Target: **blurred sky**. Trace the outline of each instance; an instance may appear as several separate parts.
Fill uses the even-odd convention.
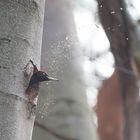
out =
[[[79,40],[81,44],[81,48],[83,51],[83,67],[85,74],[85,79],[87,86],[87,94],[88,102],[90,106],[94,106],[96,103],[97,92],[97,88],[100,86],[101,82],[95,75],[99,75],[104,78],[107,78],[111,76],[114,70],[113,66],[114,64],[114,59],[109,49],[109,42],[99,21],[98,16],[97,8],[97,4],[96,0],[73,0],[72,3],[74,6],[74,15],[76,27],[77,32]],[[130,15],[137,21],[140,17],[140,0],[126,0],[126,1],[128,5],[128,10],[132,11],[131,12]],[[97,58],[96,57],[96,56],[101,56]]]
[[[85,75],[84,78],[87,85],[87,89],[86,91],[89,105],[92,107],[96,104],[97,90],[98,87],[100,86],[101,82],[95,75],[96,74],[101,76],[105,78],[110,77],[114,70],[112,67],[113,63],[114,65],[114,60],[112,55],[109,50],[109,42],[101,26],[98,18],[97,5],[96,1],[92,0],[79,0],[75,1],[73,0],[74,10],[74,15],[76,27],[77,32],[79,40],[81,44],[81,48],[83,53],[83,67]],[[105,54],[98,58],[97,57],[94,61],[93,58],[97,55],[101,54],[103,53]]]

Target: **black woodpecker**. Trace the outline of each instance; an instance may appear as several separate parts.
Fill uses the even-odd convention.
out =
[[[42,71],[39,71],[37,67],[33,62],[31,59],[30,62],[33,66],[33,76],[32,74],[27,90],[26,88],[26,93],[28,96],[28,101],[29,103],[33,103],[34,99],[37,97],[39,88],[39,83],[45,81],[59,81],[58,79],[48,76],[48,74]]]

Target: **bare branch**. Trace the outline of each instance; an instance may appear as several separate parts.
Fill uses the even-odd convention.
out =
[[[71,138],[64,136],[60,134],[59,134],[53,130],[42,124],[41,124],[37,121],[36,120],[34,125],[49,133],[54,136],[60,139],[65,140],[79,140],[76,138]]]

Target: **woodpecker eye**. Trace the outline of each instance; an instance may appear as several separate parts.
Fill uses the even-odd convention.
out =
[[[43,73],[43,75],[46,75],[46,73]]]

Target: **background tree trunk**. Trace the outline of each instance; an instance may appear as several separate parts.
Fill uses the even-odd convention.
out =
[[[118,77],[118,74],[115,70],[113,74],[109,79],[108,79],[104,81],[102,86],[100,90],[99,90],[97,106],[98,125],[98,131],[100,135],[100,139],[103,140],[123,140],[123,114],[122,103],[122,99],[120,93],[120,85]]]
[[[30,140],[32,135],[33,126],[34,120],[34,116],[30,119],[27,118],[29,114],[27,107],[27,102],[25,96],[25,91],[27,87],[29,81],[24,76],[24,68],[27,63],[31,58],[39,68],[40,61],[41,51],[41,44],[43,24],[44,8],[45,0],[1,0],[0,3],[0,49],[0,108],[0,140]]]
[[[46,12],[45,16],[43,41],[42,56],[42,69],[47,71],[51,75],[58,78],[60,82],[48,82],[48,84],[42,83],[40,88],[40,92],[38,108],[39,109],[36,120],[37,120],[34,131],[33,140],[37,140],[39,139],[44,140],[48,139],[49,140],[92,140],[97,139],[96,131],[96,127],[92,120],[92,114],[87,103],[86,94],[86,86],[84,82],[84,74],[82,66],[82,56],[80,44],[78,40],[74,19],[72,1],[64,0],[47,0],[46,3]]]
[[[98,0],[99,13],[102,25],[103,25],[105,31],[110,42],[111,50],[114,56],[115,60],[117,73],[119,74],[119,81],[121,88],[121,93],[123,104],[124,124],[124,139],[127,140],[138,140],[140,139],[140,135],[139,130],[140,130],[139,123],[139,114],[138,116],[139,108],[139,89],[137,83],[137,78],[134,72],[134,70],[132,64],[133,59],[131,49],[132,48],[131,44],[133,40],[132,41],[132,36],[130,35],[131,25],[133,22],[128,20],[129,19],[128,14],[126,10],[126,6],[123,0],[115,0],[117,1],[111,0]]]

